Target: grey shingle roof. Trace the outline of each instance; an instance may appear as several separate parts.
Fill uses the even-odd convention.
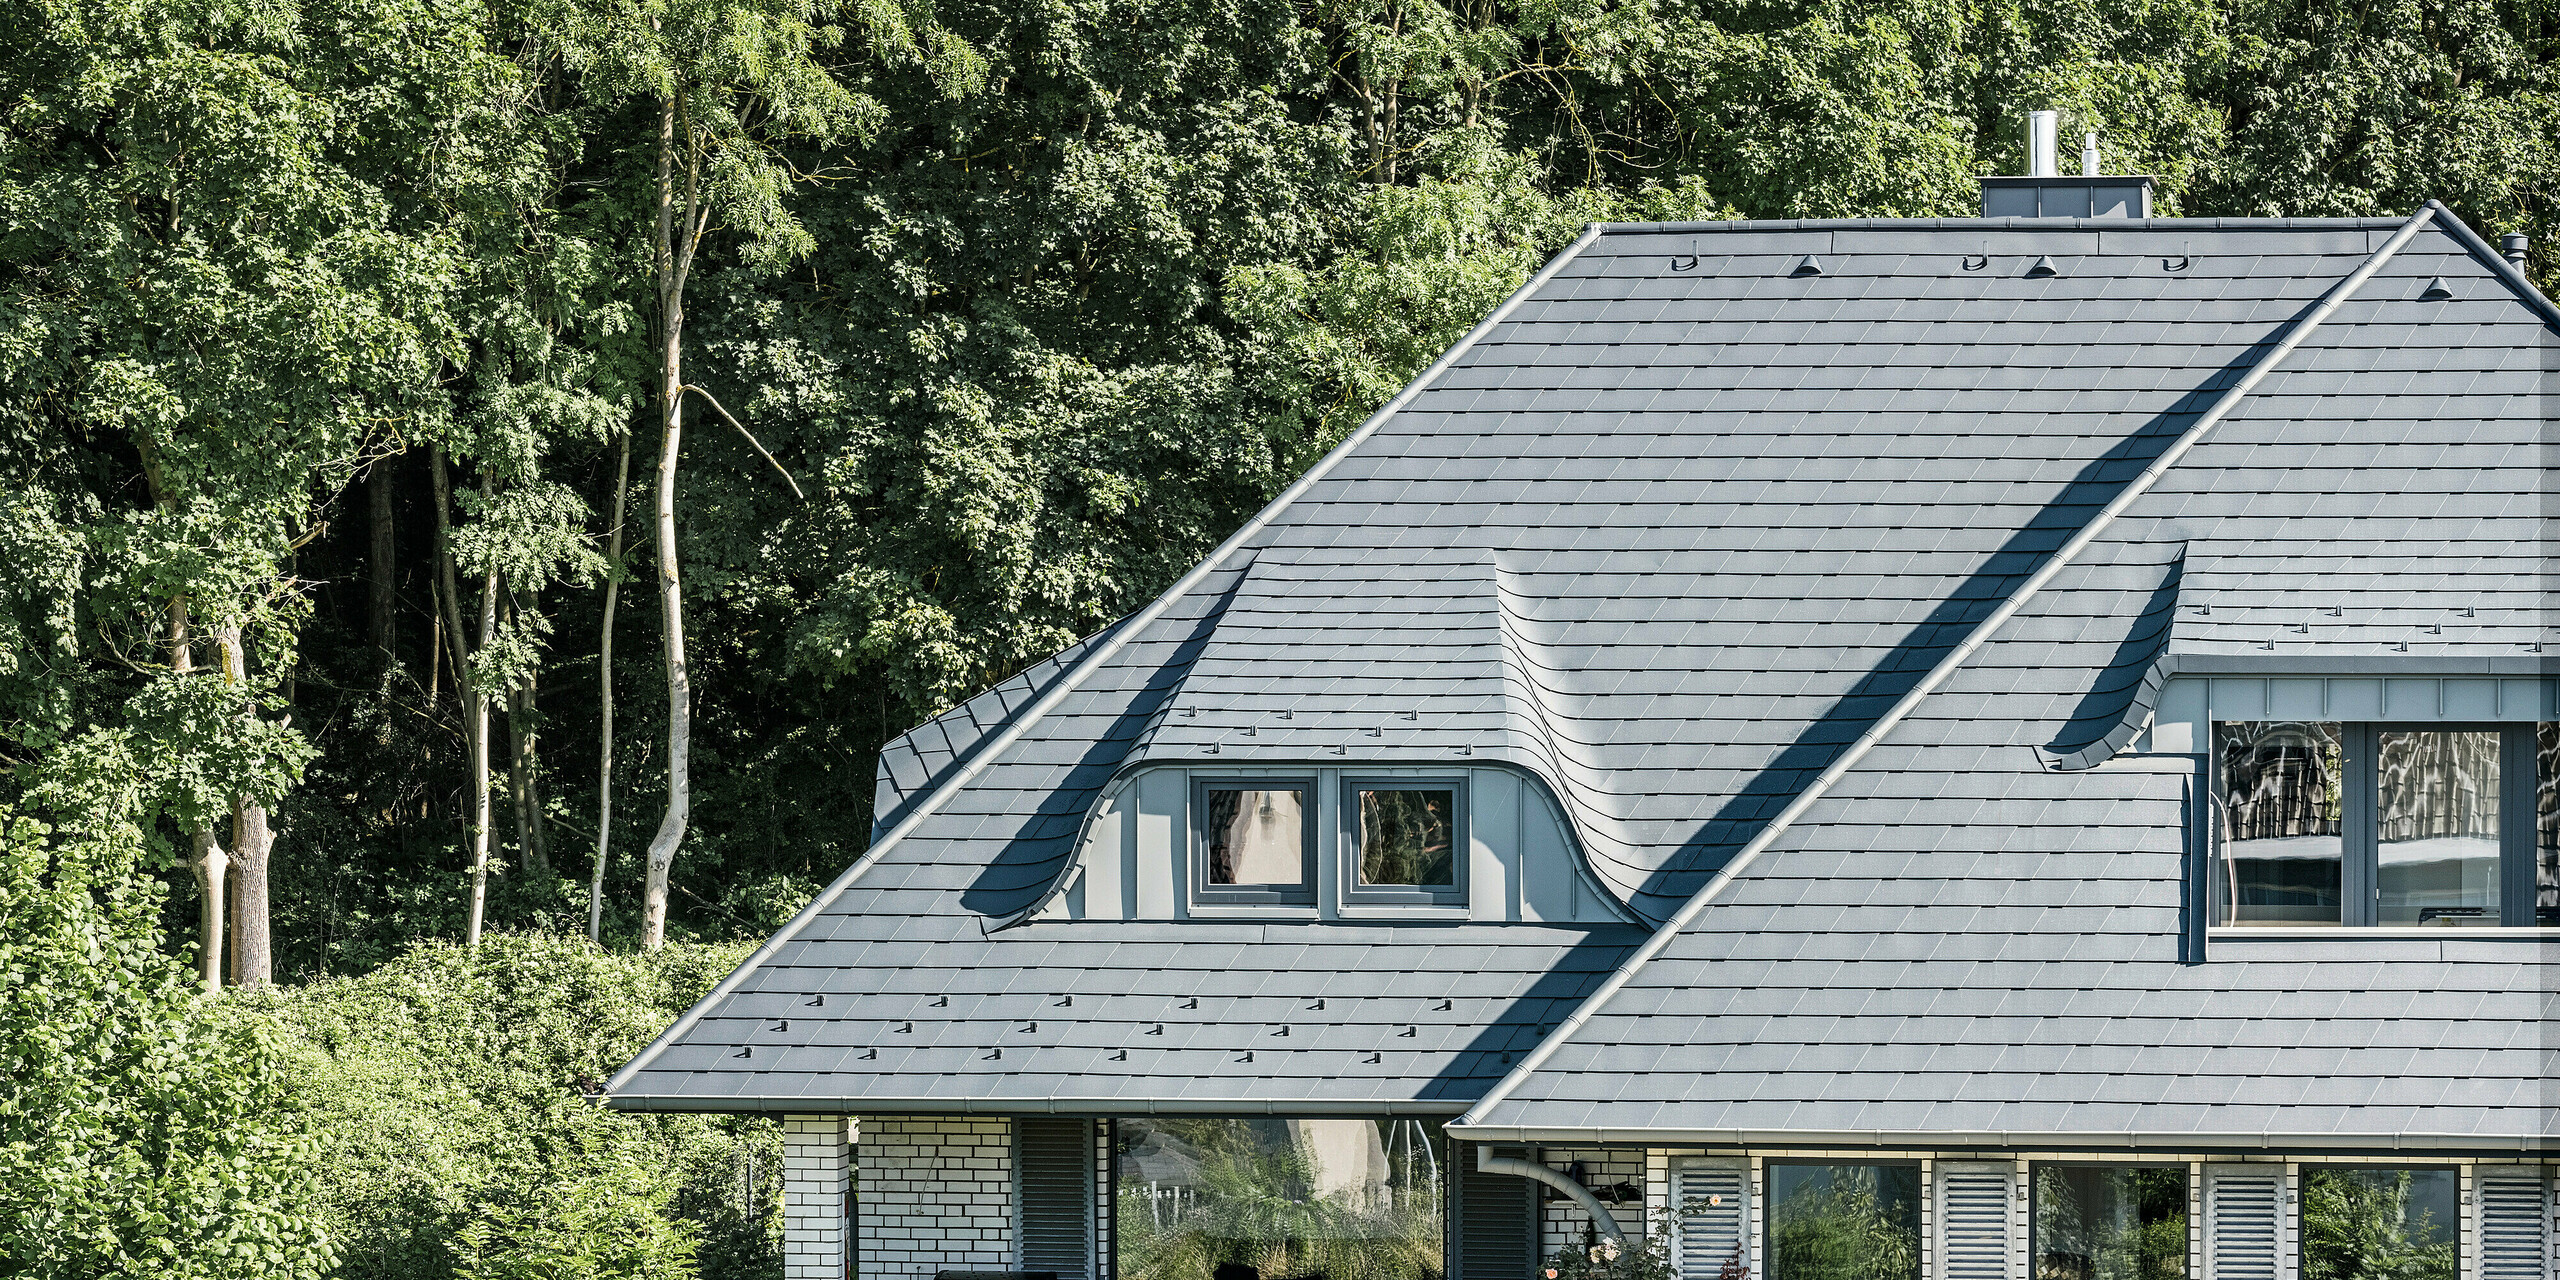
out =
[[[911,822],[614,1084],[623,1105],[1063,1106],[1461,1107],[1609,973],[1640,930],[1039,922],[1008,927],[1056,884],[1102,784],[1148,761],[1506,762],[1548,780],[1601,881],[1646,919],[1663,919],[2259,355],[2275,334],[2394,231],[2397,221],[2072,221],[1624,225],[1594,235],[1168,605],[912,734],[884,755],[881,830]],[[2359,1132],[2389,1108],[2432,1108],[2403,1128],[2475,1134],[2514,1128],[2533,1063],[2515,1041],[2431,1101],[2346,1102],[2384,1067],[2428,1079],[2427,1019],[2458,1006],[2512,1029],[2553,979],[2530,947],[2394,966],[2446,1001],[2381,1011],[2364,942],[2340,957],[2246,952],[2179,967],[2177,893],[2191,778],[2162,764],[2116,760],[2168,660],[2516,656],[2545,632],[2531,575],[2554,330],[2475,243],[2443,224],[2426,230],[2152,493],[1555,1055],[1481,1120],[1520,1130],[2265,1126]],[[2309,999],[2351,1044],[2267,1027],[2269,986]],[[977,753],[979,773],[925,805]],[[2417,297],[2440,274],[2454,298]]]

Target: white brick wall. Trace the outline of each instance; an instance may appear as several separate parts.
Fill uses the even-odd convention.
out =
[[[1640,1195],[1647,1184],[1646,1151],[1633,1148],[1543,1148],[1536,1154],[1549,1167],[1562,1172],[1577,1162],[1581,1163],[1581,1183],[1596,1192],[1622,1182],[1632,1184],[1640,1196],[1621,1204],[1607,1205],[1623,1230],[1638,1238],[1646,1231],[1645,1205]],[[1548,1188],[1540,1187],[1541,1198],[1555,1196],[1542,1204],[1539,1254],[1542,1259],[1563,1247],[1582,1244],[1591,1217],[1582,1207]]]
[[[1010,1120],[875,1116],[863,1122],[858,1164],[857,1271],[862,1280],[928,1280],[942,1269],[1007,1270],[1014,1265],[1012,1136]]]
[[[784,1185],[783,1192],[785,1280],[847,1280],[851,1273],[848,1267],[847,1211],[855,1127],[852,1118],[843,1116],[788,1116],[784,1122]]]

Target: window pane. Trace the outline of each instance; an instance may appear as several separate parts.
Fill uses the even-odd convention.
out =
[[[1266,1278],[1323,1276],[1423,1280],[1442,1271],[1442,1152],[1431,1129],[1417,1120],[1155,1119],[1118,1121],[1119,1168],[1115,1252],[1121,1280],[1207,1280],[1229,1264],[1250,1267]]]
[[[1915,1280],[1919,1273],[1919,1180],[1917,1167],[1858,1165],[1771,1165],[1768,1170],[1770,1204],[1767,1230],[1770,1280]]]
[[[1454,790],[1368,790],[1358,791],[1361,827],[1360,882],[1364,885],[1454,887],[1453,834]]]
[[[2183,1168],[2101,1167],[2059,1167],[2035,1169],[2034,1280],[2183,1280],[2187,1273],[2187,1174]]]
[[[2499,923],[2500,824],[2499,819],[2501,736],[2498,732],[2384,731],[2377,734],[2379,903],[2378,920],[2386,924],[2495,925]]]
[[[2361,1167],[2332,1167],[2305,1170],[2301,1210],[2301,1280],[2455,1280],[2457,1274],[2458,1188],[2455,1170],[2413,1170]]]
[[[2544,925],[2560,925],[2560,723],[2545,722],[2537,725],[2536,760],[2536,849],[2537,885],[2535,900],[2535,922]]]
[[[2225,923],[2265,925],[2336,925],[2342,923],[2342,756],[2339,724],[2304,722],[2228,722],[2215,725],[2223,796],[2223,866],[2219,891]]]
[[[1301,886],[1305,883],[1303,792],[1293,789],[1258,790],[1216,788],[1208,789],[1209,881],[1214,885]]]

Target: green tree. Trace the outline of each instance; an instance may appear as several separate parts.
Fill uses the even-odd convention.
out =
[[[165,1277],[188,1280],[319,1277],[333,1264],[302,1182],[313,1150],[267,1041],[254,1026],[228,1020],[198,994],[186,965],[159,949],[156,882],[144,872],[144,840],[134,820],[141,798],[127,759],[109,755],[76,796],[76,815],[57,828],[0,805],[0,987],[0,1072],[10,1083],[0,1094],[0,1272],[42,1280]]]

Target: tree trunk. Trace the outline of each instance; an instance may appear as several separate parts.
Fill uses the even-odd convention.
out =
[[[266,809],[245,795],[233,800],[233,845],[230,857],[231,947],[232,983],[236,986],[260,986],[272,982],[272,951],[268,875],[273,838]],[[242,704],[241,714],[256,715],[254,706],[249,704],[242,629],[236,622],[215,628],[216,643],[222,662],[222,678]]]
[[[393,458],[385,457],[374,462],[367,483],[370,511],[370,546],[368,584],[368,632],[371,643],[387,666],[396,655],[395,616],[395,534],[391,467]]]
[[[602,607],[599,668],[600,702],[598,827],[590,890],[588,933],[591,942],[600,943],[604,880],[608,862],[612,815],[612,793],[614,758],[614,704],[613,661],[614,627],[621,571],[632,433],[625,431],[618,451],[617,478],[607,559],[608,575]]]
[[[228,858],[206,825],[189,828],[190,857],[189,866],[200,896],[200,940],[199,969],[203,986],[208,995],[220,992],[225,952],[224,926],[228,901],[226,877]],[[168,641],[172,671],[184,677],[195,671],[188,599],[181,595],[171,598],[167,607]],[[148,432],[138,433],[136,444],[141,457],[150,500],[155,509],[166,511],[171,508],[153,440]],[[176,214],[174,208],[171,215],[174,234]]]
[[[520,855],[524,867],[529,874],[548,876],[550,870],[543,836],[537,787],[534,726],[535,690],[530,676],[526,682],[508,690],[507,714],[510,737],[509,781]]]
[[[660,308],[662,432],[655,502],[657,576],[661,598],[668,695],[668,787],[665,812],[648,848],[641,945],[651,951],[664,946],[671,866],[689,821],[689,755],[690,687],[685,659],[675,518],[675,489],[681,440],[683,291],[693,249],[699,240],[698,157],[688,156],[683,224],[679,233],[673,186],[673,169],[682,93],[661,103],[656,261]]]
[[[450,543],[451,485],[441,445],[429,449],[441,607],[456,681],[457,700],[463,706],[470,813],[467,828],[473,876],[465,943],[476,948],[484,918],[486,870],[491,807],[487,742],[487,698],[470,672],[470,644],[459,609],[458,583]],[[493,638],[495,593],[493,573],[483,594],[482,646]]]

